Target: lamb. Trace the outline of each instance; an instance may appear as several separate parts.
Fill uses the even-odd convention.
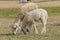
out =
[[[35,9],[38,9],[38,5],[35,3],[28,3],[20,7],[18,17],[22,18],[21,19],[21,21],[26,13]]]
[[[36,27],[36,22],[41,20],[41,21],[43,25],[42,31],[41,32],[42,34],[46,33],[46,27],[48,16],[47,11],[44,9],[37,9],[33,10],[27,13],[26,14],[24,17],[23,21],[22,22],[22,29],[24,34],[28,34],[27,33],[26,29],[29,28],[30,31],[31,25],[34,25],[32,26],[34,29],[36,34],[38,34],[38,31]]]
[[[38,9],[38,5],[35,3],[26,3],[26,4],[20,7],[19,10],[19,14],[18,14],[16,19],[13,24],[13,30],[14,28],[13,33],[13,34],[17,34],[16,33],[19,28],[20,31],[21,27],[18,26],[22,24],[21,23],[26,13],[35,9]]]

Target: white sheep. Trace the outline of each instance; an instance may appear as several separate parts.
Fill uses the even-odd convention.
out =
[[[38,5],[35,3],[26,3],[26,4],[20,7],[19,10],[19,14],[18,14],[16,19],[13,24],[13,28],[14,28],[13,34],[16,34],[17,30],[22,28],[19,27],[19,26],[21,23],[24,17],[24,16],[26,13],[35,9],[38,9]]]
[[[42,9],[37,9],[33,10],[29,12],[25,15],[23,20],[22,23],[22,29],[24,34],[25,34],[28,32],[26,31],[27,27],[30,28],[32,24],[33,26],[34,30],[35,28],[35,33],[38,34],[38,31],[36,27],[36,23],[38,20],[42,20],[41,21],[43,25],[43,28],[41,32],[42,33],[46,33],[46,27],[48,15],[46,10]]]

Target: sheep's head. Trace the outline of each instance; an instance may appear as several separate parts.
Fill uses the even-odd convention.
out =
[[[24,34],[28,34],[26,33],[29,32],[28,28],[23,27],[22,29],[21,29]]]
[[[21,26],[20,28],[19,25],[16,23],[12,24],[11,26],[13,34],[16,34],[13,32],[17,30],[15,29],[19,30],[17,29],[21,30]]]
[[[15,23],[16,24],[13,24],[10,26],[14,29],[16,29],[19,25]]]

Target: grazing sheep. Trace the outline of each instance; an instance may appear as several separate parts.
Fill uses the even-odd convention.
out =
[[[35,3],[28,3],[20,7],[18,16],[17,17],[13,24],[13,30],[14,28],[13,33],[14,34],[16,34],[17,30],[22,28],[19,27],[19,23],[20,25],[23,19],[25,14],[28,12],[38,8],[38,5]]]
[[[28,3],[20,7],[18,17],[18,18],[22,19],[19,21],[21,21],[26,13],[33,10],[38,8],[38,5],[35,3]]]
[[[37,9],[33,10],[29,12],[25,15],[23,20],[22,23],[22,29],[24,34],[28,33],[27,32],[26,29],[27,27],[30,28],[32,24],[33,26],[33,27],[35,31],[36,34],[38,34],[38,31],[36,27],[36,22],[40,20],[41,20],[42,24],[43,24],[43,28],[41,33],[46,33],[46,27],[48,15],[46,10],[42,9]]]

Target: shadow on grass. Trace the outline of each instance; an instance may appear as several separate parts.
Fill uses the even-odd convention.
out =
[[[0,34],[0,36],[25,36],[22,34],[18,33],[15,35],[12,33],[8,33],[4,34]]]
[[[13,36],[13,34],[11,33],[7,33],[9,34],[0,34],[0,36]]]
[[[56,26],[60,26],[60,23],[55,23],[53,24],[50,25]]]
[[[57,23],[47,23],[47,25],[54,26],[60,26],[60,22],[55,22]]]

